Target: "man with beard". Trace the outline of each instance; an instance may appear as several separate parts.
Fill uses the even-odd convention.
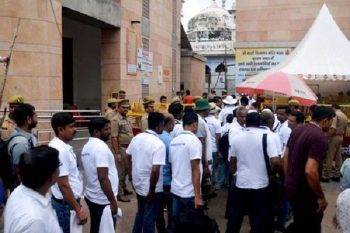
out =
[[[14,95],[16,96],[11,96],[8,100],[9,107],[9,111],[8,115],[6,115],[2,123],[1,128],[1,140],[3,141],[7,141],[16,125],[13,119],[13,113],[15,108],[20,105],[24,103],[24,101],[23,97],[19,95]]]
[[[15,171],[16,178],[15,185],[16,186],[20,184],[20,176],[18,168],[19,161],[21,156],[24,152],[28,152],[36,144],[37,140],[35,136],[32,132],[32,129],[36,127],[37,123],[37,116],[35,112],[35,108],[29,104],[21,104],[20,106],[16,107],[13,113],[13,119],[17,125],[14,129],[9,139],[8,146],[8,153],[10,156],[11,163]]]
[[[89,132],[91,136],[88,141],[84,146],[82,152],[82,162],[84,167],[87,180],[85,195],[85,199],[90,211],[91,225],[90,233],[98,233],[99,231],[101,219],[105,206],[110,205],[111,211],[114,217],[118,210],[118,206],[116,198],[118,191],[118,173],[115,164],[114,155],[106,143],[108,140],[111,133],[110,121],[101,117],[92,119],[89,123]],[[113,222],[115,223],[115,220],[113,216]]]
[[[68,144],[74,137],[76,133],[75,122],[74,118],[68,113],[61,112],[53,115],[51,120],[51,124],[56,136],[50,141],[49,146],[59,150],[59,158],[61,165],[59,168],[59,173],[57,183],[51,188],[52,196],[52,205],[56,212],[60,226],[64,233],[70,233],[70,211],[74,210],[79,221],[79,224],[85,224],[87,221],[87,214],[85,209],[80,204],[80,200],[83,190],[83,183],[81,178],[76,154],[74,152],[72,147]]]
[[[330,107],[319,106],[314,109],[312,116],[312,121],[308,124],[301,125],[293,130],[290,136],[285,152],[283,160],[284,164],[285,183],[284,184],[286,194],[292,206],[294,217],[294,222],[288,227],[287,232],[296,232],[321,233],[321,222],[323,217],[323,213],[327,206],[327,201],[320,185],[320,175],[321,167],[327,151],[328,143],[324,133],[330,129],[335,113]]]

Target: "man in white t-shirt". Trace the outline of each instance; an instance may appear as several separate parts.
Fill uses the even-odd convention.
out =
[[[211,142],[210,131],[205,119],[209,114],[210,110],[210,106],[208,100],[204,99],[198,99],[195,106],[194,110],[195,110],[198,116],[198,128],[196,132],[196,135],[201,142],[202,144],[202,158],[204,178],[208,178],[210,175],[210,170],[209,165],[213,164],[212,163],[212,151]]]
[[[182,121],[183,113],[183,105],[179,102],[174,102],[169,105],[168,112],[174,116],[175,120],[175,124],[173,129],[170,133],[171,137],[175,138],[177,136],[183,131]]]
[[[284,152],[289,138],[291,133],[291,128],[289,128],[288,123],[288,117],[291,112],[288,106],[278,106],[276,110],[277,119],[278,121],[276,126],[274,130],[274,132],[278,134],[279,135],[282,147],[281,146],[283,154]]]
[[[173,218],[173,232],[176,232],[176,221],[180,212],[191,209],[202,207],[201,188],[201,179],[203,170],[201,161],[202,155],[202,145],[201,143],[194,133],[196,133],[198,126],[198,116],[193,112],[189,112],[184,115],[183,120],[184,131],[177,137],[173,139],[170,145],[170,152],[169,161],[171,164],[172,173],[171,192],[173,195],[173,210],[172,214]]]
[[[263,146],[263,136],[264,132],[259,127],[261,119],[258,113],[253,112],[248,114],[246,118],[246,125],[247,129],[243,131],[232,140],[231,147],[230,161],[232,169],[231,173],[236,173],[236,183],[229,198],[231,198],[229,207],[227,228],[226,232],[239,232],[244,216],[247,210],[250,218],[251,232],[273,232],[273,217],[272,210],[273,204],[270,197],[269,182],[269,178],[264,157]],[[273,169],[281,166],[277,152],[275,143],[273,139],[267,135],[267,144],[266,151]]]
[[[79,220],[79,224],[85,224],[87,221],[87,212],[80,204],[80,199],[83,192],[83,183],[80,174],[77,157],[72,148],[68,143],[70,141],[74,138],[76,131],[74,118],[68,113],[61,112],[53,115],[51,120],[51,124],[56,136],[50,141],[49,146],[59,150],[59,158],[61,165],[59,168],[59,176],[55,185],[51,187],[52,197],[52,206],[56,211],[60,225],[64,233],[70,233],[70,211],[74,210]]]
[[[281,157],[283,157],[281,142],[278,134],[272,131],[275,119],[275,118],[272,112],[265,111],[261,113],[261,127],[264,131],[265,132],[271,135],[271,136],[274,140],[275,141],[277,154]]]
[[[241,132],[245,129],[246,118],[248,113],[248,111],[245,107],[241,106],[236,109],[236,117],[233,121],[232,126],[229,131],[229,143],[230,147],[229,152],[229,156],[232,155],[231,148],[232,148],[231,144],[234,138]]]
[[[207,205],[210,196],[216,196],[215,192],[212,188],[210,177],[212,170],[212,149],[211,134],[207,123],[205,119],[209,114],[210,110],[210,106],[207,99],[198,99],[195,106],[194,110],[195,110],[198,116],[198,129],[196,135],[202,144],[202,158],[203,170],[202,193],[204,205]]]
[[[144,132],[139,134],[133,138],[126,151],[128,156],[127,165],[128,174],[132,174],[133,185],[137,195],[138,207],[132,232],[134,233],[149,232],[154,232],[156,219],[162,205],[163,181],[163,175],[161,166],[165,165],[166,151],[165,145],[159,138],[159,134],[162,133],[164,126],[164,115],[158,112],[149,113],[148,120],[148,129]]]
[[[52,185],[56,182],[58,173],[59,162],[58,153],[56,149],[45,146],[40,146],[30,150],[22,155],[19,162],[19,171],[22,183],[10,195],[6,205],[4,217],[4,233],[30,233],[34,232],[47,233],[62,233],[62,230],[59,225],[56,214],[51,205],[49,190]]]
[[[85,195],[85,200],[89,208],[91,222],[90,233],[98,233],[100,225],[101,217],[106,206],[109,205],[114,216],[118,211],[118,206],[116,197],[118,193],[118,173],[115,164],[114,156],[106,143],[110,137],[111,131],[110,121],[102,117],[100,118],[95,118],[90,121],[88,126],[91,137],[89,139],[82,149],[81,156],[87,180]],[[115,218],[113,217],[114,222],[115,224]]]
[[[216,108],[216,104],[214,103],[210,103],[210,111],[209,115],[205,119],[209,128],[210,132],[211,143],[212,153],[213,162],[212,173],[212,180],[213,186],[214,184],[217,189],[219,189],[225,185],[225,180],[226,174],[225,165],[223,159],[223,157],[219,154],[218,149],[219,140],[221,136],[221,125],[220,121],[216,118],[217,109]]]

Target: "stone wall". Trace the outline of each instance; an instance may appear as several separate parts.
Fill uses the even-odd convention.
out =
[[[172,1],[166,1],[158,0],[150,1],[150,30],[149,44],[150,50],[153,54],[153,73],[146,73],[138,70],[136,74],[132,75],[128,74],[127,69],[127,57],[128,35],[129,30],[135,31],[137,36],[137,48],[142,48],[142,0],[121,0],[121,25],[120,29],[104,29],[102,32],[101,68],[102,74],[102,106],[113,91],[124,89],[127,93],[127,97],[132,101],[140,101],[142,92],[141,81],[142,77],[147,77],[149,84],[149,94],[158,100],[161,95],[166,95],[169,100],[172,96],[173,87],[172,82],[172,69],[176,69],[176,80],[175,89],[179,89],[180,83],[180,6],[181,2],[177,0],[177,22],[176,37],[177,41],[176,50],[176,67],[172,67],[172,50],[173,46],[172,35],[173,15],[172,17],[173,8]],[[161,84],[158,83],[158,66],[171,70],[170,77]]]
[[[86,1],[67,0],[63,0],[63,6],[68,8],[72,10],[96,19],[104,22],[113,26],[118,27],[120,26],[120,0],[92,0]]]
[[[206,59],[197,55],[195,55],[191,52],[183,52],[181,58],[181,82],[182,82],[184,86],[184,90],[190,90],[192,96],[201,96],[204,91],[207,90],[208,86],[205,81],[205,69]]]
[[[331,13],[345,35],[350,39],[350,26],[349,22],[350,18],[350,1],[346,0],[301,0],[291,1],[269,0],[237,0],[237,11],[236,24],[237,22],[236,36],[237,46],[239,46],[243,43],[256,42],[269,42],[269,46],[273,45],[274,42],[297,42],[301,40],[314,21],[324,2],[326,3]],[[248,48],[253,46],[244,46]]]
[[[26,0],[0,0],[0,55],[5,56],[9,54],[14,34],[18,27],[17,37],[15,41],[4,92],[2,100],[1,107],[5,107],[8,97],[14,95],[19,94],[23,96],[25,100],[31,103],[38,109],[62,109],[62,69],[61,12],[62,6],[60,0],[52,0],[52,8],[50,1]],[[0,64],[0,80],[2,84],[5,70],[5,67]]]

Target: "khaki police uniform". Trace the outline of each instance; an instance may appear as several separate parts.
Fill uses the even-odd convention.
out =
[[[116,111],[115,110],[111,108],[107,108],[107,109],[104,116],[105,118],[111,121],[114,117],[116,115]]]
[[[336,116],[333,118],[333,122],[331,128],[334,128],[336,131],[335,135],[331,137],[329,141],[329,145],[326,158],[324,164],[322,177],[326,179],[335,178],[340,178],[340,170],[342,163],[342,159],[341,150],[343,141],[343,137],[346,131],[347,127],[347,116],[340,110],[336,110],[335,112]],[[333,161],[335,162],[334,173],[333,175],[332,173],[333,165]]]
[[[130,121],[127,117],[122,116],[118,111],[111,121],[111,137],[113,138],[117,138],[118,145],[115,146],[117,146],[119,151],[114,151],[114,153],[120,153],[122,158],[121,161],[116,161],[119,179],[119,185],[118,194],[122,194],[124,189],[126,189],[125,176],[126,176],[125,172],[125,168],[126,150],[133,137],[132,125]]]
[[[140,127],[142,132],[145,132],[148,128],[148,114],[147,114],[143,116],[142,115],[141,122],[141,127]]]
[[[140,127],[142,132],[145,132],[148,128],[148,118],[149,114],[146,112],[144,116],[142,116],[141,121],[141,127]],[[145,109],[147,107],[145,106],[149,104],[153,104],[155,103],[154,99],[150,96],[145,96],[143,99],[143,104]]]
[[[13,130],[16,126],[16,123],[11,119],[7,115],[4,120],[1,127],[1,140],[6,141],[8,140]]]
[[[0,130],[1,136],[1,140],[6,141],[8,140],[12,132],[16,126],[16,124],[7,114],[1,126],[1,132]],[[24,99],[22,96],[18,95],[13,95],[15,96],[11,96],[8,100],[8,104],[11,106],[12,105],[19,105],[24,103]],[[10,111],[11,113],[11,108]],[[13,111],[13,108],[12,109]]]
[[[111,106],[109,106],[106,111],[104,117],[109,120],[111,121],[116,114],[116,113],[115,109],[111,108]],[[122,100],[120,100],[113,98],[109,98],[107,101],[107,105],[114,104],[116,104],[121,101]]]

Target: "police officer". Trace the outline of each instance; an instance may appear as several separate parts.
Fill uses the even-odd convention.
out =
[[[16,96],[12,96],[8,99],[9,109],[9,113],[5,118],[2,123],[1,128],[1,140],[6,141],[7,141],[16,125],[14,121],[13,120],[13,112],[16,107],[24,103],[24,99],[23,97],[19,95],[14,95]]]
[[[107,100],[107,105],[108,107],[105,113],[105,118],[111,121],[116,114],[116,109],[118,100],[114,98],[111,98]]]
[[[126,92],[123,90],[119,90],[118,95],[119,97],[117,98],[121,99],[125,99],[126,95]]]
[[[118,191],[117,200],[123,202],[130,202],[130,199],[125,196],[127,195],[131,195],[133,192],[128,190],[125,180],[127,175],[125,169],[126,150],[133,137],[132,125],[129,118],[128,119],[127,114],[130,108],[130,104],[128,99],[123,99],[118,101],[118,106],[116,110],[116,114],[111,121],[111,128],[112,148],[116,161],[119,179],[119,186]],[[127,174],[129,175],[129,180],[131,180],[131,174]]]
[[[155,102],[153,98],[149,96],[145,96],[143,100],[143,104],[145,112],[145,115],[142,117],[141,122],[141,128],[142,132],[143,132],[148,129],[148,115],[156,110],[154,104]]]

